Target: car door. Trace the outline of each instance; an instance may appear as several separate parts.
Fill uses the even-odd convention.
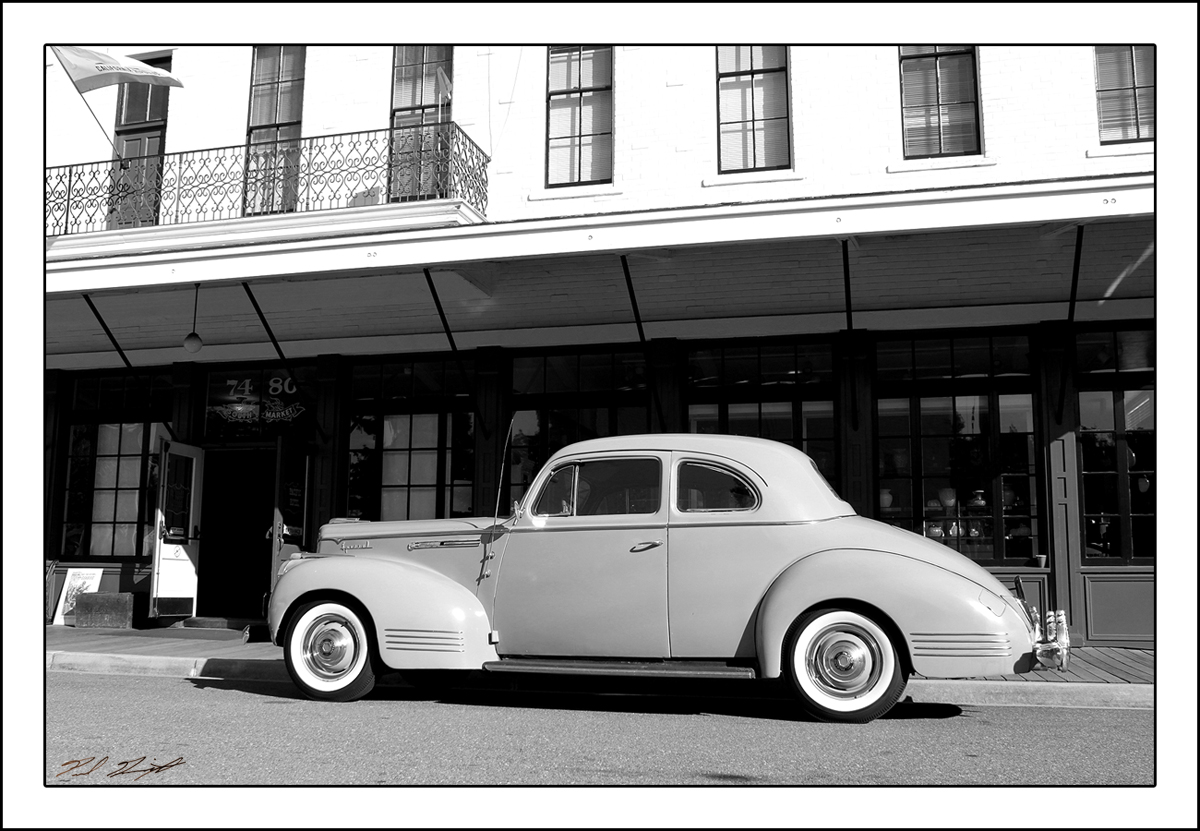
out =
[[[754,619],[764,592],[779,571],[798,556],[792,529],[782,523],[765,521],[761,509],[765,481],[732,460],[676,453],[670,511],[669,593],[671,656],[677,658],[747,658],[755,656]]]
[[[499,634],[497,650],[502,655],[664,658],[669,656],[667,613],[667,556],[665,480],[670,454],[646,453],[621,457],[597,457],[567,460],[539,479],[525,513],[517,519],[497,567],[494,625]]]

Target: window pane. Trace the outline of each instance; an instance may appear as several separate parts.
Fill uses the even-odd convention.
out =
[[[1154,485],[1155,475],[1151,473],[1141,473],[1130,477],[1130,509],[1132,514],[1154,514],[1156,509],[1156,498]]]
[[[727,171],[748,169],[754,166],[753,153],[753,132],[751,123],[744,124],[722,124],[720,130],[720,164],[722,170]]]
[[[137,456],[124,456],[119,460],[117,485],[122,488],[137,488],[140,484],[141,455]]]
[[[878,403],[878,435],[889,435],[906,436],[910,434],[910,405],[908,399],[880,399]]]
[[[383,486],[409,484],[409,455],[405,452],[385,452],[383,456],[382,473],[382,482]]]
[[[115,518],[117,522],[136,522],[138,518],[138,491],[134,490],[122,490],[116,492],[116,507]]]
[[[601,133],[610,133],[612,128],[612,92],[605,92],[584,93],[579,100],[581,109],[579,117],[580,132],[584,134]]]
[[[432,519],[436,517],[437,493],[435,488],[412,488],[410,492],[409,519],[415,520],[424,519]]]
[[[1106,517],[1085,517],[1085,556],[1108,556],[1117,557],[1121,556],[1120,522],[1117,517],[1110,516]]]
[[[276,123],[276,113],[277,89],[275,85],[271,84],[266,86],[254,87],[251,93],[251,102],[250,125],[254,127]]]
[[[93,501],[92,520],[95,522],[111,522],[114,520],[116,496],[116,491],[96,491],[93,496]]]
[[[1082,430],[1114,430],[1113,400],[1111,392],[1084,392],[1079,394],[1080,426]]]
[[[748,76],[721,78],[718,85],[719,105],[719,120],[723,123],[749,121],[754,117],[752,87],[752,78]]]
[[[697,433],[714,434],[718,432],[718,408],[716,404],[692,404],[688,406],[689,433]]]
[[[258,84],[276,81],[279,76],[281,46],[260,46],[255,48],[254,84]]]
[[[1095,474],[1089,473],[1083,476],[1084,491],[1083,498],[1083,511],[1087,514],[1118,514],[1118,499],[1117,474]]]
[[[1136,472],[1141,471],[1153,471],[1156,467],[1156,437],[1152,431],[1129,433],[1126,439],[1128,451],[1128,463],[1130,471]]]
[[[1123,331],[1117,333],[1117,351],[1119,370],[1123,372],[1128,371],[1154,370],[1156,363],[1155,344],[1154,333],[1146,331]]]
[[[579,135],[581,122],[581,102],[579,97],[573,95],[551,99],[549,113],[549,138],[554,139]]]
[[[1137,138],[1137,123],[1133,90],[1114,90],[1097,93],[1101,141],[1113,141],[1132,140]]]
[[[113,527],[113,555],[130,557],[136,556],[137,536],[137,524],[118,524]]]
[[[1136,516],[1131,518],[1132,556],[1139,557],[1156,557],[1156,527],[1155,516]]]
[[[729,472],[704,465],[685,463],[679,469],[677,507],[682,511],[748,510],[757,506],[757,500],[754,491],[746,482]]]
[[[790,159],[788,136],[788,124],[787,119],[764,122],[760,122],[756,125],[755,136],[756,145],[755,152],[758,167],[775,167],[787,165]]]
[[[401,449],[410,447],[410,431],[411,415],[406,415],[384,416],[384,430],[382,448],[387,449]],[[367,447],[373,446],[373,442],[362,446]]]
[[[934,341],[917,341],[915,346],[916,372],[917,378],[926,378],[941,379],[951,377],[951,353],[949,340],[938,340]]]
[[[1153,430],[1155,414],[1154,391],[1128,391],[1124,393],[1125,429],[1131,431]]]
[[[992,340],[992,349],[993,371],[996,376],[1019,375],[1030,375],[1028,338],[1022,335],[1014,337],[997,337]]]
[[[112,556],[113,528],[111,525],[93,525],[91,529],[91,542],[89,550],[89,554],[93,556]]]
[[[116,487],[117,481],[118,459],[114,457],[104,458],[103,457],[96,460],[94,482],[95,487],[100,488],[112,488]]]
[[[584,136],[581,140],[580,150],[581,156],[581,181],[600,181],[612,179],[612,138],[609,134],[596,136]]]
[[[784,442],[789,442],[793,439],[792,406],[791,402],[778,402],[776,403],[763,403],[761,418],[762,423],[761,436],[763,438]]]
[[[948,435],[952,432],[953,416],[953,400],[947,396],[942,398],[922,398],[920,402],[921,424],[921,433],[925,435]]]
[[[786,117],[788,113],[787,98],[787,77],[785,73],[776,72],[763,75],[755,76],[753,87],[753,105],[756,118],[763,119]]]
[[[966,153],[978,150],[978,140],[975,121],[975,107],[973,103],[944,105],[940,108],[942,153]]]
[[[758,403],[742,403],[740,404],[730,404],[728,408],[728,432],[733,435],[758,437]]]
[[[533,513],[539,516],[571,516],[575,488],[574,483],[576,466],[568,466],[555,472],[544,487],[539,497]]]
[[[631,459],[625,460],[590,462],[579,466],[578,505],[577,514],[582,516],[591,515],[656,513],[660,507],[661,481],[661,465],[656,459]]]
[[[398,489],[384,489],[381,498],[381,510],[380,517],[382,521],[395,520],[408,520],[407,500],[408,494],[407,489],[400,488]]]
[[[937,63],[940,104],[955,104],[975,101],[973,55],[940,57]]]
[[[1097,46],[1095,49],[1097,90],[1110,90],[1125,87],[1133,87],[1133,65],[1131,51],[1128,46]]]
[[[754,69],[767,69],[780,68],[786,66],[786,47],[782,46],[751,46],[752,64]]]
[[[425,448],[437,447],[438,419],[438,414],[415,414],[413,418],[412,447]]]
[[[279,87],[277,121],[281,123],[299,121],[301,117],[304,84],[303,80],[280,83]]]
[[[954,373],[956,377],[985,377],[989,374],[991,365],[990,352],[990,340],[986,338],[956,338],[953,343]]]
[[[1154,68],[1155,48],[1152,44],[1148,46],[1132,46],[1133,58],[1134,81],[1137,86],[1153,86],[1155,82]]]
[[[955,432],[963,434],[973,434],[986,433],[988,429],[988,398],[984,396],[957,396],[955,400],[955,413],[954,428]]]
[[[549,87],[551,91],[565,90],[579,87],[579,51],[573,47],[569,47],[564,50],[557,48],[552,49],[550,58]]]
[[[437,478],[437,457],[438,453],[435,449],[426,451],[412,451],[410,462],[410,482],[428,485],[436,484]]]
[[[579,152],[577,139],[571,138],[550,140],[549,147],[548,172],[550,184],[566,184],[578,181]]]
[[[115,455],[119,452],[120,424],[98,424],[97,445],[97,454],[102,455]]]
[[[1107,471],[1117,471],[1115,435],[1107,432],[1101,433],[1085,433],[1079,436],[1083,460],[1083,468],[1084,472]]]
[[[1140,89],[1135,92],[1138,112],[1138,138],[1143,139],[1153,139],[1155,135],[1155,89]]]
[[[282,51],[281,67],[279,79],[284,81],[302,78],[304,74],[304,67],[306,47],[302,46],[283,46]]]
[[[1009,433],[1029,433],[1033,431],[1033,415],[1032,396],[1028,394],[999,396],[1000,422],[999,426],[1002,436]]]
[[[902,95],[902,108],[921,108],[934,106],[938,103],[937,94],[937,61],[933,58],[903,61],[901,65]]]
[[[580,87],[596,87],[609,86],[611,82],[611,65],[612,57],[611,48],[604,48],[600,49],[587,50],[582,53],[580,65]]]
[[[835,423],[833,415],[833,401],[809,401],[802,404],[802,430],[804,439],[825,438],[834,438]]]
[[[748,71],[752,68],[750,46],[718,46],[718,69],[720,73]]]

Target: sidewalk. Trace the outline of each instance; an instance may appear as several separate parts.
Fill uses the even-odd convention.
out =
[[[73,627],[45,625],[46,670],[243,680],[291,682],[283,660],[282,649],[269,643],[243,643],[241,631],[218,629],[77,629]],[[905,691],[915,702],[969,705],[1029,705],[1134,708],[1154,707],[1154,654],[1153,650],[1074,647],[1068,673],[1044,672],[963,680],[935,680],[914,676]]]

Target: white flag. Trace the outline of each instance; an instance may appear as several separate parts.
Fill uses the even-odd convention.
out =
[[[182,81],[170,73],[128,57],[115,57],[101,52],[73,46],[50,46],[80,93],[111,85],[123,83],[142,83],[156,85],[183,87]]]

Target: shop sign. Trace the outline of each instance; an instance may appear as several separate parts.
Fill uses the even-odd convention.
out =
[[[271,438],[281,435],[299,435],[313,426],[313,370],[256,369],[243,371],[210,372],[206,413],[206,436],[211,439],[250,439]]]

